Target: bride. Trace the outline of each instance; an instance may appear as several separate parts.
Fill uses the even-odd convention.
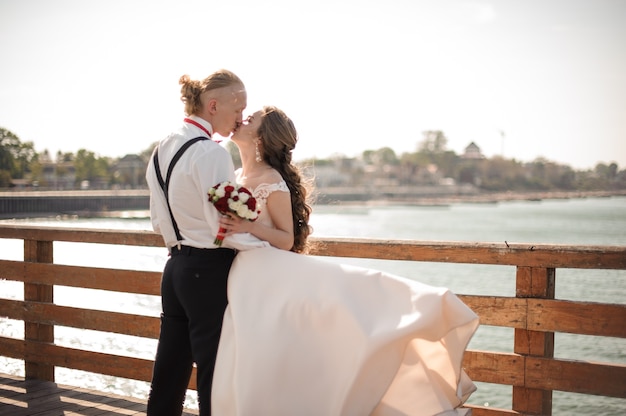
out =
[[[476,388],[461,368],[464,351],[478,324],[478,317],[449,290],[430,286],[375,270],[332,263],[306,255],[310,208],[306,203],[307,191],[290,155],[297,142],[296,128],[285,113],[274,107],[265,107],[248,118],[231,137],[241,153],[242,168],[237,171],[238,182],[253,192],[262,213],[254,223],[229,216],[221,218],[220,225],[228,230],[227,236],[245,232],[273,246],[238,252],[229,274],[228,291],[229,305],[225,313],[213,382],[212,414],[219,416],[244,415],[276,416],[289,415],[331,416],[336,415],[458,415],[467,412],[460,407]]]

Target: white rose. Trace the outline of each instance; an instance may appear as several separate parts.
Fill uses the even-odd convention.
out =
[[[238,206],[237,215],[244,219],[248,218],[248,209],[246,205],[244,204],[242,204],[239,208]]]
[[[241,201],[237,201],[229,200],[229,204],[228,205],[231,210],[238,213],[242,205]]]

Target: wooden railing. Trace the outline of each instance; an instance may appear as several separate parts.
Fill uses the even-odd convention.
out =
[[[482,325],[514,328],[513,353],[467,350],[464,360],[465,370],[474,381],[512,386],[512,410],[470,405],[475,416],[508,415],[513,414],[550,415],[552,411],[552,391],[562,391],[620,398],[626,398],[626,365],[554,358],[554,332],[561,332],[597,336],[626,338],[626,304],[609,304],[555,299],[555,272],[556,268],[626,270],[626,246],[572,246],[512,244],[428,242],[333,238],[314,241],[313,255],[325,256],[470,264],[511,265],[516,267],[516,297],[459,295],[464,302],[478,314]],[[24,282],[24,300],[0,299],[0,316],[24,322],[24,340],[0,336],[0,356],[25,360],[25,377],[54,381],[55,366],[144,381],[150,381],[153,362],[147,359],[100,353],[56,345],[54,339],[54,326],[73,327],[150,338],[158,338],[159,322],[158,317],[69,307],[54,304],[54,285],[159,296],[160,272],[155,272],[83,267],[53,264],[53,241],[161,247],[162,237],[147,231],[94,230],[0,225],[0,238],[24,240],[24,261],[0,260],[0,279]],[[196,388],[193,380],[189,388]]]

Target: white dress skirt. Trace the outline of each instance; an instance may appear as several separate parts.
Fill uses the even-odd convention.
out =
[[[461,368],[464,352],[479,324],[477,315],[447,289],[430,286],[375,270],[333,263],[322,259],[268,247],[239,252],[230,271],[228,286],[229,305],[226,309],[213,382],[212,408],[214,416],[273,416],[456,415],[465,414],[468,410],[459,408],[476,388]]]

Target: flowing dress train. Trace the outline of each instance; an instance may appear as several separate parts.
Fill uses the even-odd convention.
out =
[[[239,252],[229,274],[228,291],[229,305],[225,313],[213,383],[212,408],[215,416],[340,416],[461,415],[467,410],[459,408],[476,388],[462,369],[463,354],[478,325],[478,316],[446,288],[434,287],[376,270],[339,264],[270,247]]]

